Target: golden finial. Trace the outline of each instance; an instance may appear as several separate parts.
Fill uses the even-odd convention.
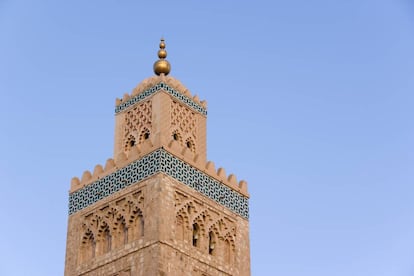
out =
[[[165,43],[163,38],[161,38],[160,46],[159,44],[160,50],[159,49],[158,54],[159,60],[155,62],[153,67],[155,75],[159,75],[163,74],[168,75],[169,73],[171,68],[170,63],[166,60],[164,59],[167,57],[167,53],[165,49]]]

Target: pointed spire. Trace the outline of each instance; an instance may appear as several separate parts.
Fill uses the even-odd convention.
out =
[[[171,67],[169,62],[165,59],[167,56],[167,52],[165,49],[165,43],[163,38],[161,38],[161,41],[159,45],[160,49],[158,52],[158,54],[159,60],[155,62],[153,67],[155,75],[162,75],[160,74],[168,75],[170,71]]]

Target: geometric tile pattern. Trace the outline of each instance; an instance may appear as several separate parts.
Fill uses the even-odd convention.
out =
[[[130,106],[148,97],[153,94],[162,89],[175,98],[188,106],[195,111],[207,116],[207,110],[203,107],[194,101],[190,98],[177,91],[166,84],[161,82],[152,87],[137,95],[122,103],[115,107],[115,113],[118,113]]]
[[[102,178],[69,195],[69,215],[83,209],[108,196],[126,187],[136,183],[159,172],[163,172],[182,183],[192,188],[211,199],[224,206],[233,212],[247,219],[249,218],[249,213],[248,198],[188,164],[161,148],[160,148],[118,170],[113,173]]]

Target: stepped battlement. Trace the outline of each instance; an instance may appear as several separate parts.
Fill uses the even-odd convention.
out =
[[[205,163],[200,160],[197,155],[188,148],[180,145],[176,140],[172,139],[168,141],[157,135],[151,139],[145,140],[142,144],[132,147],[128,154],[121,152],[114,158],[109,158],[103,167],[101,164],[96,165],[92,172],[88,170],[83,173],[81,178],[73,177],[71,183],[70,194],[124,167],[128,164],[142,158],[157,149],[162,148],[195,168],[199,170],[246,197],[250,197],[247,190],[247,182],[243,180],[237,182],[237,177],[233,174],[227,175],[225,169],[220,167],[216,170],[214,162],[210,161]]]

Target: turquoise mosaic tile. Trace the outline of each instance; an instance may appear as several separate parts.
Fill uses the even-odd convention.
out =
[[[183,161],[161,148],[133,162],[111,174],[100,179],[69,195],[69,214],[73,214],[126,187],[136,183],[159,172],[164,173],[184,184],[192,188],[211,199],[224,206],[233,212],[247,219],[249,218],[249,213],[248,198],[237,192],[213,178]]]
[[[195,111],[200,113],[206,116],[208,111],[202,106],[194,101],[190,98],[177,91],[166,84],[161,82],[143,92],[124,102],[115,107],[115,113],[118,113],[135,104],[145,99],[160,90],[164,90],[169,94],[188,106]]]

